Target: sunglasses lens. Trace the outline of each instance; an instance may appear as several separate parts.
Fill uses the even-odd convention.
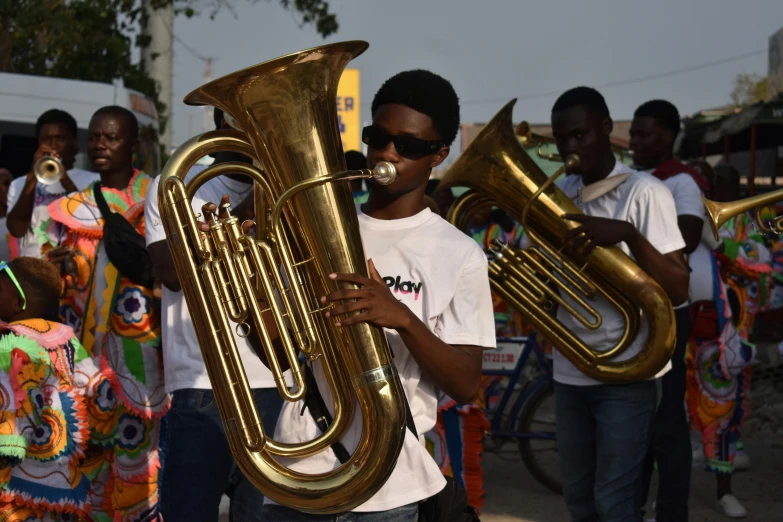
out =
[[[399,154],[409,158],[420,158],[427,154],[427,142],[419,139],[405,136],[399,136],[394,139],[395,146]]]
[[[418,159],[432,153],[437,152],[431,148],[436,143],[409,136],[394,136],[379,128],[372,126],[368,126],[363,129],[362,136],[363,143],[375,149],[383,149],[388,145],[389,141],[393,141],[397,153],[404,157],[411,159]]]
[[[380,149],[385,148],[386,146],[393,137],[382,130],[376,127],[369,126],[363,129],[362,138],[363,143],[373,148]]]

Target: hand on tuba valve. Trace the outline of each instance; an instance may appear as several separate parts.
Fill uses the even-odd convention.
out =
[[[664,289],[616,246],[628,233],[625,225],[584,216],[577,205],[554,184],[555,178],[578,164],[579,157],[566,157],[563,166],[551,177],[546,175],[525,150],[534,145],[553,142],[552,138],[532,135],[529,125],[521,125],[515,134],[511,121],[514,101],[508,104],[482,129],[441,180],[438,190],[459,186],[471,189],[452,205],[447,219],[463,231],[474,213],[485,206],[497,206],[516,219],[525,231],[531,246],[525,249],[503,244],[492,251],[493,258],[488,267],[491,289],[517,311],[583,373],[601,382],[633,382],[654,377],[671,358],[675,345],[674,315],[671,303]],[[605,327],[595,299],[602,299],[623,324],[620,332],[610,349],[599,351],[568,326],[576,323],[589,332]],[[621,357],[640,335],[642,317],[647,321],[646,337],[640,351],[631,357]],[[568,324],[551,315],[555,307],[569,318]],[[569,246],[584,250],[574,254]]]

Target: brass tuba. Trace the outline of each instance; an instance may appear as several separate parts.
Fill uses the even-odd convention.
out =
[[[774,216],[769,220],[765,219],[762,211],[770,205],[777,202],[783,201],[783,188],[763,194],[731,202],[716,202],[703,197],[711,228],[715,239],[719,240],[719,230],[726,221],[744,212],[758,208],[753,219],[755,227],[762,233],[776,235],[783,233],[783,216]]]
[[[586,375],[604,382],[633,382],[653,377],[671,359],[675,345],[674,313],[670,300],[661,287],[617,247],[595,248],[585,260],[562,253],[565,232],[579,225],[562,219],[562,215],[582,212],[552,181],[566,169],[577,165],[578,157],[568,157],[563,168],[549,179],[526,153],[515,135],[512,125],[512,111],[516,100],[511,100],[483,129],[446,173],[437,189],[459,186],[472,188],[451,206],[449,221],[460,229],[465,229],[472,214],[482,206],[497,205],[521,223],[534,246],[524,250],[508,245],[499,245],[489,268],[491,288],[520,313],[565,356]],[[590,303],[599,294],[607,299],[624,317],[625,325],[620,341],[608,351],[597,353],[551,315],[555,305],[566,308],[585,328],[600,329],[603,320]],[[642,315],[648,320],[649,334],[640,353],[624,361],[611,361],[625,350],[637,335]]]
[[[335,513],[349,510],[367,501],[388,480],[401,450],[406,428],[403,392],[383,329],[365,323],[340,329],[324,317],[318,298],[339,288],[327,276],[334,272],[368,273],[349,183],[351,179],[372,178],[385,185],[393,181],[396,174],[392,164],[382,163],[373,170],[347,171],[337,121],[336,95],[339,79],[347,63],[367,49],[368,43],[354,40],[297,52],[217,79],[188,94],[184,102],[190,105],[212,105],[225,111],[239,131],[213,131],[192,138],[175,152],[161,175],[159,192],[161,216],[184,295],[187,301],[233,455],[246,477],[265,495],[277,502],[308,513]],[[294,445],[277,442],[264,432],[231,332],[233,322],[242,337],[255,328],[283,398],[295,402],[305,395],[305,383],[298,368],[297,354],[300,350],[310,361],[320,357],[334,400],[334,420],[325,433],[313,440]],[[199,231],[190,201],[200,186],[213,177],[231,173],[245,174],[254,180],[258,229],[256,237],[242,232],[241,222],[224,207],[229,217],[204,216],[210,227],[208,235]],[[310,476],[291,470],[278,461],[277,457],[302,458],[327,449],[350,427],[357,400],[362,417],[362,437],[349,461],[331,472]],[[202,171],[185,186],[182,180],[197,159],[220,150],[233,150],[255,159],[265,170],[244,163],[222,163]],[[274,320],[296,387],[288,389],[263,317]],[[266,298],[270,308],[262,309],[255,292]]]

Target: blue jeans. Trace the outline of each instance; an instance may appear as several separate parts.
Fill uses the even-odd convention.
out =
[[[564,498],[573,522],[637,522],[641,517],[641,490],[640,483],[641,471],[650,440],[651,428],[656,408],[656,381],[647,381],[638,383],[618,385],[574,386],[555,382],[557,438]]]
[[[269,522],[416,522],[418,518],[418,502],[386,511],[376,512],[348,512],[335,515],[314,515],[308,514],[278,505],[265,505],[262,511],[262,519]]]
[[[260,514],[264,497],[238,470],[230,449],[212,390],[196,389],[184,389],[173,392],[172,406],[167,415],[167,452],[164,470],[161,503],[162,514],[166,522],[215,522],[219,516],[219,506],[222,496],[237,473],[240,477],[231,497],[230,518],[232,522],[260,522],[264,520]],[[283,400],[276,388],[253,390],[255,401],[267,434],[273,434]]]

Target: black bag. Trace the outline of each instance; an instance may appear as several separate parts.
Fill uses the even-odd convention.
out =
[[[102,186],[99,181],[93,184],[93,193],[98,207],[104,219],[103,236],[104,247],[109,260],[123,277],[127,278],[135,284],[152,289],[156,278],[153,263],[147,250],[145,238],[136,231],[132,224],[127,221],[123,215],[112,212],[109,208],[101,191]]]
[[[451,477],[445,477],[447,484],[439,493],[420,502],[418,520],[420,522],[481,522],[476,510],[468,504],[467,494],[463,487]],[[325,432],[333,420],[317,387],[315,380],[309,367],[305,366],[305,377],[307,389],[305,397],[305,405],[321,431]],[[330,446],[341,463],[345,463],[351,456],[339,441]],[[406,397],[403,392],[406,410],[406,426],[418,439],[418,435]]]

